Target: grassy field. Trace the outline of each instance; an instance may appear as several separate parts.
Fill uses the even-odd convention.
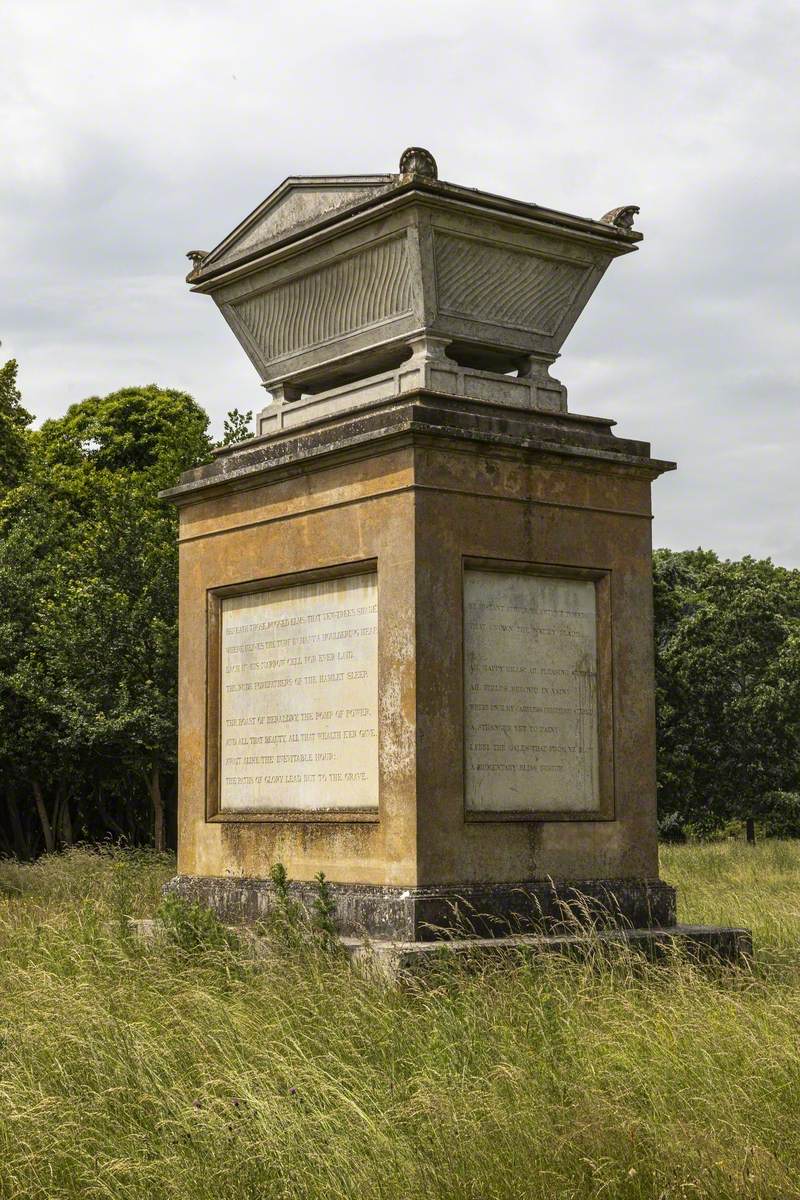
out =
[[[172,863],[149,856],[79,851],[26,866],[0,862],[0,1197],[26,1200],[63,1197],[210,1200],[324,1197],[366,1200],[512,1200],[568,1198],[800,1197],[800,843],[774,842],[750,849],[739,843],[665,850],[662,873],[681,888],[681,920],[752,925],[760,959],[754,972],[698,972],[685,962],[650,968],[622,957],[603,968],[557,961],[469,974],[454,967],[428,988],[389,989],[356,975],[323,949],[310,946],[258,967],[237,947],[143,947],[125,935],[124,915],[152,913]]]

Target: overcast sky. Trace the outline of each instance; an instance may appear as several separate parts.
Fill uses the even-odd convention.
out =
[[[336,3],[139,0],[134,4],[68,0],[3,0],[0,32],[0,357],[18,357],[25,404],[42,420],[89,395],[150,381],[190,391],[209,413],[216,432],[229,408],[258,409],[266,400],[256,374],[211,301],[187,291],[185,250],[212,247],[288,174],[391,173],[408,143],[429,147],[444,179],[596,218],[620,204],[640,204],[641,251],[613,263],[569,340],[555,372],[568,387],[571,410],[616,417],[620,435],[650,440],[654,456],[678,460],[679,471],[655,483],[655,543],[676,548],[708,546],[726,556],[769,555],[785,565],[800,565],[800,3],[796,0],[641,0],[634,4],[594,0],[374,0]]]

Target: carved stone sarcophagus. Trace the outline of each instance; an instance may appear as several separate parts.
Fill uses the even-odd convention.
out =
[[[192,252],[191,288],[212,296],[274,398],[260,417],[257,433],[267,433],[418,388],[523,408],[557,412],[566,410],[566,390],[548,370],[613,257],[633,251],[641,235],[631,229],[631,209],[617,209],[598,222],[440,181],[430,153],[414,147],[403,154],[398,175],[289,178],[210,253]]]

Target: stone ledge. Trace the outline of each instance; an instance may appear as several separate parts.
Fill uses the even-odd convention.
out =
[[[753,960],[752,934],[747,928],[735,927],[676,925],[670,929],[636,929],[591,931],[587,934],[531,935],[409,943],[371,943],[343,939],[350,961],[389,979],[397,979],[407,974],[422,974],[447,961],[450,955],[467,962],[475,960],[476,965],[491,958],[521,959],[549,953],[583,960],[593,956],[611,956],[616,951],[627,949],[641,953],[651,961],[667,962],[677,952],[705,965],[722,964],[745,966]]]
[[[247,486],[275,471],[332,455],[350,455],[368,447],[433,438],[489,447],[495,452],[549,455],[646,474],[650,479],[675,467],[674,463],[651,458],[649,443],[616,437],[611,431],[614,421],[575,414],[513,409],[480,401],[419,391],[389,398],[294,430],[253,438],[224,449],[209,463],[183,473],[175,486],[159,494],[177,503],[186,503],[216,487]]]
[[[374,941],[362,938],[342,937],[339,943],[351,964],[367,973],[396,983],[406,976],[422,976],[453,959],[479,967],[484,961],[503,960],[509,965],[534,957],[554,954],[578,960],[613,957],[615,953],[633,951],[654,962],[668,963],[675,954],[683,955],[700,965],[748,966],[754,958],[751,930],[741,927],[676,925],[669,929],[632,929],[594,930],[581,934],[523,935],[482,938],[465,938],[422,942]],[[143,941],[158,944],[165,940],[163,927],[155,919],[129,919],[131,932]],[[246,930],[243,938],[258,959],[269,960],[275,951],[269,938]],[[241,936],[243,930],[230,927]]]
[[[676,924],[675,888],[658,880],[612,879],[608,880],[530,880],[497,885],[455,884],[407,888],[337,883],[329,884],[336,906],[336,922],[340,934],[414,943],[433,942],[461,931],[488,937],[522,933],[573,934],[580,929],[669,929]],[[227,925],[252,925],[267,916],[274,902],[274,889],[269,880],[250,878],[178,876],[166,883],[164,891],[207,906]],[[308,909],[316,896],[312,883],[293,882],[290,886],[291,895]]]

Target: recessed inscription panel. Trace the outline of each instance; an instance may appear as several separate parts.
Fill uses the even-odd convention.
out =
[[[594,581],[467,569],[464,580],[465,713],[465,785],[468,812],[587,812],[599,808],[596,598]]]
[[[240,813],[276,810],[378,809],[377,576],[373,573],[223,598],[221,605],[220,718],[220,812]]]

